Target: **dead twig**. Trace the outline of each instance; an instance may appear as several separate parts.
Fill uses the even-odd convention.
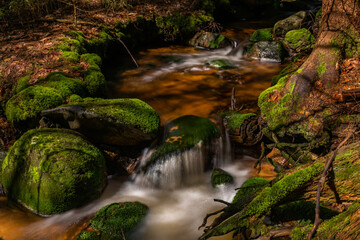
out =
[[[322,221],[320,217],[320,200],[321,192],[324,186],[326,178],[327,173],[335,158],[339,149],[346,143],[353,133],[351,131],[346,137],[338,146],[333,152],[330,159],[326,162],[324,169],[320,177],[319,183],[318,185],[316,199],[315,216],[314,225],[312,229],[309,234],[307,239],[310,240],[315,233],[319,225]]]

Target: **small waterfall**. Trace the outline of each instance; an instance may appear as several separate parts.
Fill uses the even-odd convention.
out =
[[[174,189],[178,187],[192,185],[196,184],[202,180],[201,177],[205,171],[206,167],[213,169],[213,168],[225,166],[231,162],[231,148],[229,136],[226,134],[224,139],[221,137],[213,141],[210,146],[206,146],[201,142],[191,149],[180,152],[176,152],[166,157],[148,169],[146,173],[139,173],[135,178],[135,182],[141,186],[158,188],[163,189]],[[142,159],[142,165],[150,157],[149,150],[145,150]]]

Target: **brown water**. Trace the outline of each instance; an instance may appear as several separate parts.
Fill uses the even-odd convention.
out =
[[[282,66],[278,63],[243,60],[240,51],[234,52],[230,49],[212,51],[196,50],[190,47],[172,46],[141,51],[137,57],[140,68],[120,71],[109,80],[109,88],[112,97],[134,97],[142,99],[153,107],[160,115],[164,124],[180,116],[189,114],[211,118],[220,110],[227,110],[230,102],[232,88],[236,89],[237,106],[252,112],[257,110],[256,104],[259,93],[270,86],[271,78],[281,70]],[[75,209],[65,213],[48,218],[42,218],[18,209],[14,206],[9,206],[5,198],[0,199],[0,237],[6,240],[19,239],[73,239],[80,227],[88,217],[102,207],[112,202],[127,201],[141,201],[149,206],[150,212],[141,230],[136,233],[136,239],[153,240],[186,240],[197,239],[203,231],[197,229],[206,213],[224,206],[213,201],[214,197],[230,202],[235,193],[234,189],[242,184],[247,178],[259,175],[252,169],[255,159],[245,156],[238,156],[230,160],[231,150],[228,142],[219,150],[226,154],[218,157],[219,165],[232,174],[235,179],[235,184],[230,186],[216,189],[212,188],[210,182],[210,172],[198,173],[198,180],[192,184],[171,189],[157,189],[142,185],[137,181],[130,181],[126,179],[111,178],[107,187],[101,198],[80,209]],[[224,59],[232,62],[237,68],[228,70],[219,70],[206,65],[207,60]],[[253,30],[244,28],[240,31],[228,30],[228,34],[244,40]],[[264,166],[260,175],[270,179],[274,176],[272,169]],[[230,235],[211,239],[232,239]],[[189,161],[197,156],[190,152],[188,155]]]

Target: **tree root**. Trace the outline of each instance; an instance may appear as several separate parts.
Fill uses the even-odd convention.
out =
[[[321,192],[325,184],[326,176],[335,158],[338,151],[348,140],[351,137],[352,133],[351,131],[347,136],[338,146],[333,152],[330,158],[326,163],[323,171],[320,177],[320,178],[317,190],[316,201],[315,216],[314,225],[312,229],[309,234],[307,239],[310,240],[315,233],[319,225],[322,221],[320,217],[320,200]]]

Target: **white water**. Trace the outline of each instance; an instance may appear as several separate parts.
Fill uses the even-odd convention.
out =
[[[249,176],[249,170],[244,170],[245,166],[241,161],[229,162],[229,158],[217,159],[217,165],[223,165],[222,168],[230,173],[234,178],[234,184],[215,188],[212,187],[210,181],[211,171],[203,172],[203,168],[193,163],[199,157],[198,146],[184,154],[189,167],[193,164],[197,169],[187,168],[188,172],[184,175],[195,181],[187,181],[187,184],[176,185],[178,180],[173,176],[183,177],[177,174],[164,178],[171,186],[177,186],[171,189],[163,188],[151,187],[152,185],[143,181],[128,181],[124,181],[114,177],[109,179],[109,183],[101,198],[82,208],[69,211],[63,214],[50,217],[19,230],[23,232],[24,239],[60,239],[71,226],[80,222],[104,206],[114,202],[133,201],[138,201],[147,205],[150,210],[142,227],[135,235],[132,239],[145,240],[189,240],[196,239],[202,234],[202,230],[197,229],[202,223],[202,219],[210,212],[218,209],[224,207],[224,205],[213,201],[213,199],[221,199],[230,202],[235,194],[235,188],[240,186]],[[218,146],[215,158],[230,156],[228,144],[219,144],[219,142],[214,146]],[[165,168],[177,172],[173,167],[181,165],[173,163],[178,159],[173,156],[167,160],[168,164]],[[184,158],[183,154],[180,158]]]

